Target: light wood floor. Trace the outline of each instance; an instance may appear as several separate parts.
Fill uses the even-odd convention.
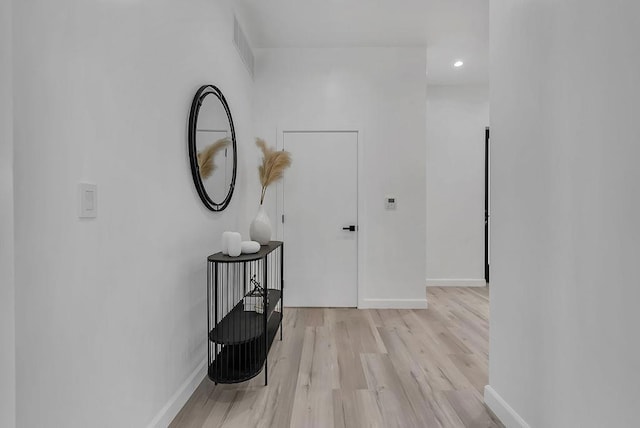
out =
[[[265,388],[263,374],[244,384],[216,386],[206,378],[172,423],[171,427],[254,427],[293,428],[422,427],[502,427],[483,406],[482,391],[487,382],[488,364],[488,288],[428,288],[429,310],[377,310],[285,308],[283,342],[276,339],[269,355],[269,385]]]

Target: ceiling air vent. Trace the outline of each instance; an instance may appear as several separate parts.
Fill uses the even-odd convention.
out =
[[[248,71],[253,79],[254,73],[254,56],[246,36],[241,27],[236,17],[234,15],[234,44]]]

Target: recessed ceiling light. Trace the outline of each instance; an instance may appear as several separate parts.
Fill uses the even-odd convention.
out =
[[[463,66],[464,64],[464,62],[460,60],[455,61],[453,65],[455,66],[454,67],[458,68]]]

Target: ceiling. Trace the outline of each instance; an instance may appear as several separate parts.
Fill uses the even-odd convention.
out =
[[[427,71],[428,81],[433,84],[453,84],[488,83],[489,29],[489,0],[235,0],[236,10],[244,28],[254,48],[269,47],[273,48],[290,47],[373,47],[424,46],[427,50]],[[451,65],[458,59],[464,60],[465,66],[456,69]]]

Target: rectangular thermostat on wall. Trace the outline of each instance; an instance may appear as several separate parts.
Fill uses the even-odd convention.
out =
[[[97,187],[95,184],[85,183],[79,183],[79,218],[97,218]]]
[[[387,210],[395,210],[397,205],[397,200],[395,196],[386,196],[385,199],[385,206]]]

